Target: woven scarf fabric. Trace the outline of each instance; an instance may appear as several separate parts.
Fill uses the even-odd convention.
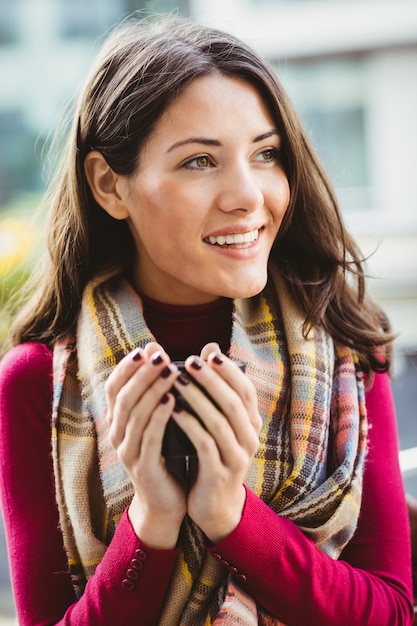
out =
[[[246,372],[256,386],[263,423],[259,450],[250,467],[244,483],[278,514],[292,520],[327,554],[335,559],[352,536],[358,519],[367,429],[362,378],[356,370],[354,357],[348,348],[337,346],[321,329],[314,329],[307,340],[302,337],[303,315],[289,295],[278,272],[272,268],[267,286],[261,295],[234,303],[230,358],[247,362]],[[54,468],[60,520],[75,590],[79,596],[101,560],[120,520],[133,495],[133,489],[128,475],[108,441],[104,384],[116,364],[136,346],[143,346],[154,338],[145,324],[140,298],[121,276],[93,280],[86,288],[79,317],[76,337],[58,343],[54,351],[54,400],[52,437]],[[160,620],[160,626],[229,626],[281,625],[280,620],[269,615],[250,598],[223,566],[205,550],[201,530],[187,517],[181,531],[182,550],[177,560]]]

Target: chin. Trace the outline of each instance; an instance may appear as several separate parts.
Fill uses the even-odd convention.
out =
[[[255,283],[248,285],[247,283],[241,286],[235,285],[228,290],[227,289],[228,293],[222,294],[224,298],[225,297],[233,299],[241,299],[250,298],[256,296],[263,290],[267,282],[266,279],[263,281],[256,281]]]

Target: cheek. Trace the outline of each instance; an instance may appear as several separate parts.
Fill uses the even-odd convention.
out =
[[[288,179],[284,173],[282,172],[281,184],[280,187],[281,191],[280,192],[281,200],[283,207],[283,212],[286,212],[285,211],[288,206],[290,198],[290,188]]]
[[[197,194],[194,189],[174,182],[157,180],[152,184],[142,188],[139,198],[138,209],[139,215],[146,207],[147,215],[147,219],[173,224],[189,221],[191,215],[198,210],[198,198],[201,203],[201,187]]]
[[[159,184],[147,188],[145,199],[147,228],[155,232],[155,236],[162,238],[162,235],[172,241],[193,241],[200,236],[201,230],[209,211],[210,204],[207,200],[207,194],[200,186],[168,181],[159,182]],[[139,206],[138,221],[141,222],[141,206]]]
[[[135,195],[132,199],[132,204],[129,211],[131,222],[140,236],[153,232],[157,233],[168,223],[172,220],[172,212],[170,204],[173,199],[169,191],[164,189],[164,186],[158,184],[156,180],[151,179],[144,182],[139,181]]]
[[[277,186],[276,182],[270,186],[267,203],[278,228],[282,221],[289,205],[290,197],[290,190],[288,180],[283,177]]]
[[[129,219],[129,225],[135,239],[137,248],[140,254],[145,252],[155,263],[166,262],[167,258],[176,259],[183,255],[186,242],[191,240],[190,230],[194,221],[189,216],[190,214],[179,197],[164,193],[160,189],[151,194],[142,195],[141,200],[137,205],[134,213]]]

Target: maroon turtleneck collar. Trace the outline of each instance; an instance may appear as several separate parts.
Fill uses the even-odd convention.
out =
[[[211,303],[199,305],[177,305],[163,303],[141,295],[145,320],[151,331],[158,341],[173,360],[182,360],[191,354],[199,354],[205,344],[212,341],[219,343],[222,352],[226,353],[229,349],[232,323],[233,300],[226,298],[221,298]]]

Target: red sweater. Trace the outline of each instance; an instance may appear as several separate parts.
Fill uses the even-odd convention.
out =
[[[61,624],[81,626],[156,625],[178,551],[162,551],[147,548],[135,534],[125,513],[104,558],[79,601],[75,600],[58,523],[51,455],[50,413],[51,409],[51,351],[39,344],[23,344],[10,351],[0,363],[0,491],[19,626]],[[370,425],[369,452],[365,470],[362,508],[356,534],[337,562],[318,550],[292,522],[277,515],[249,490],[240,525],[217,546],[207,548],[244,579],[243,586],[255,600],[290,626],[408,626],[413,620],[410,546],[408,518],[398,460],[398,444],[395,415],[388,375],[377,375],[373,386],[366,396]]]

